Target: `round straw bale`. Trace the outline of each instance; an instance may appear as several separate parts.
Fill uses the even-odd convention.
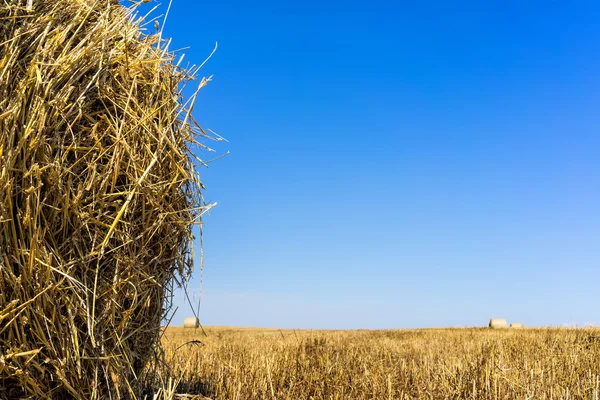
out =
[[[145,365],[150,361],[171,299],[172,288],[191,274],[192,225],[198,222],[204,209],[199,190],[201,185],[192,159],[192,146],[201,146],[197,140],[202,133],[183,104],[182,87],[197,71],[179,69],[159,34],[141,34],[139,20],[116,0],[57,0],[37,1],[13,0],[0,3],[0,348],[6,356],[0,358],[0,398],[57,398],[113,399],[136,397]]]
[[[194,317],[188,317],[184,318],[184,328],[198,328],[199,326],[199,322],[198,318]]]
[[[510,328],[524,328],[524,325],[521,323],[511,323],[510,326]]]
[[[507,327],[507,323],[506,319],[500,318],[491,318],[489,322],[489,327],[492,328],[505,328]]]

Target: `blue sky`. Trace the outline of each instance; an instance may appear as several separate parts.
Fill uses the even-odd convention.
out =
[[[205,220],[205,262],[201,322],[206,325],[236,325],[293,328],[395,328],[485,325],[491,316],[532,325],[550,325],[600,323],[600,244],[600,72],[600,4],[590,1],[445,1],[353,2],[315,1],[197,2],[173,0],[164,35],[173,38],[173,48],[184,48],[187,61],[200,65],[218,40],[219,48],[202,72],[215,78],[199,95],[194,117],[229,140],[214,147],[219,153],[232,152],[202,172],[206,200],[219,203]],[[190,308],[178,298],[179,309],[173,323],[179,325]],[[191,287],[198,288],[197,271]]]

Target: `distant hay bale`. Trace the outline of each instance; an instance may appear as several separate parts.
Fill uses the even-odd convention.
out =
[[[159,34],[141,34],[139,21],[116,0],[8,0],[0,5],[0,398],[113,399],[138,398],[141,377],[147,363],[151,360],[170,301],[173,288],[191,273],[192,225],[199,221],[204,208],[200,195],[200,182],[193,162],[192,146],[203,146],[196,141],[203,134],[183,104],[182,87],[198,71],[180,69]]]
[[[500,318],[491,318],[489,322],[489,327],[492,328],[505,328],[507,327],[507,323],[506,319]]]
[[[510,326],[510,328],[524,328],[524,325],[521,323],[511,323]]]
[[[194,317],[188,317],[184,318],[184,328],[198,328],[199,326],[199,322],[198,318]]]

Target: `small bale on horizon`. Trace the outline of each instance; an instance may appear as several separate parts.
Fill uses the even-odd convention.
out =
[[[494,329],[501,328],[505,328],[507,327],[507,323],[506,319],[502,318],[491,318],[489,322],[489,327]]]
[[[183,323],[184,328],[193,328],[195,329],[199,327],[199,319],[195,317],[188,317],[184,318],[184,325]]]
[[[524,328],[524,325],[521,323],[511,323],[510,326],[510,328]]]

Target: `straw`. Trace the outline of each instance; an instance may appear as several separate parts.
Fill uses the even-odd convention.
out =
[[[192,224],[199,223],[208,206],[203,203],[191,148],[206,148],[199,140],[206,136],[193,119],[183,97],[184,86],[197,74],[197,69],[181,69],[159,34],[143,34],[133,9],[126,9],[113,0],[1,1],[0,6],[0,398],[61,398],[112,399],[136,397],[143,386],[142,371],[153,357],[162,322],[168,313],[173,289],[187,280],[192,270]]]

